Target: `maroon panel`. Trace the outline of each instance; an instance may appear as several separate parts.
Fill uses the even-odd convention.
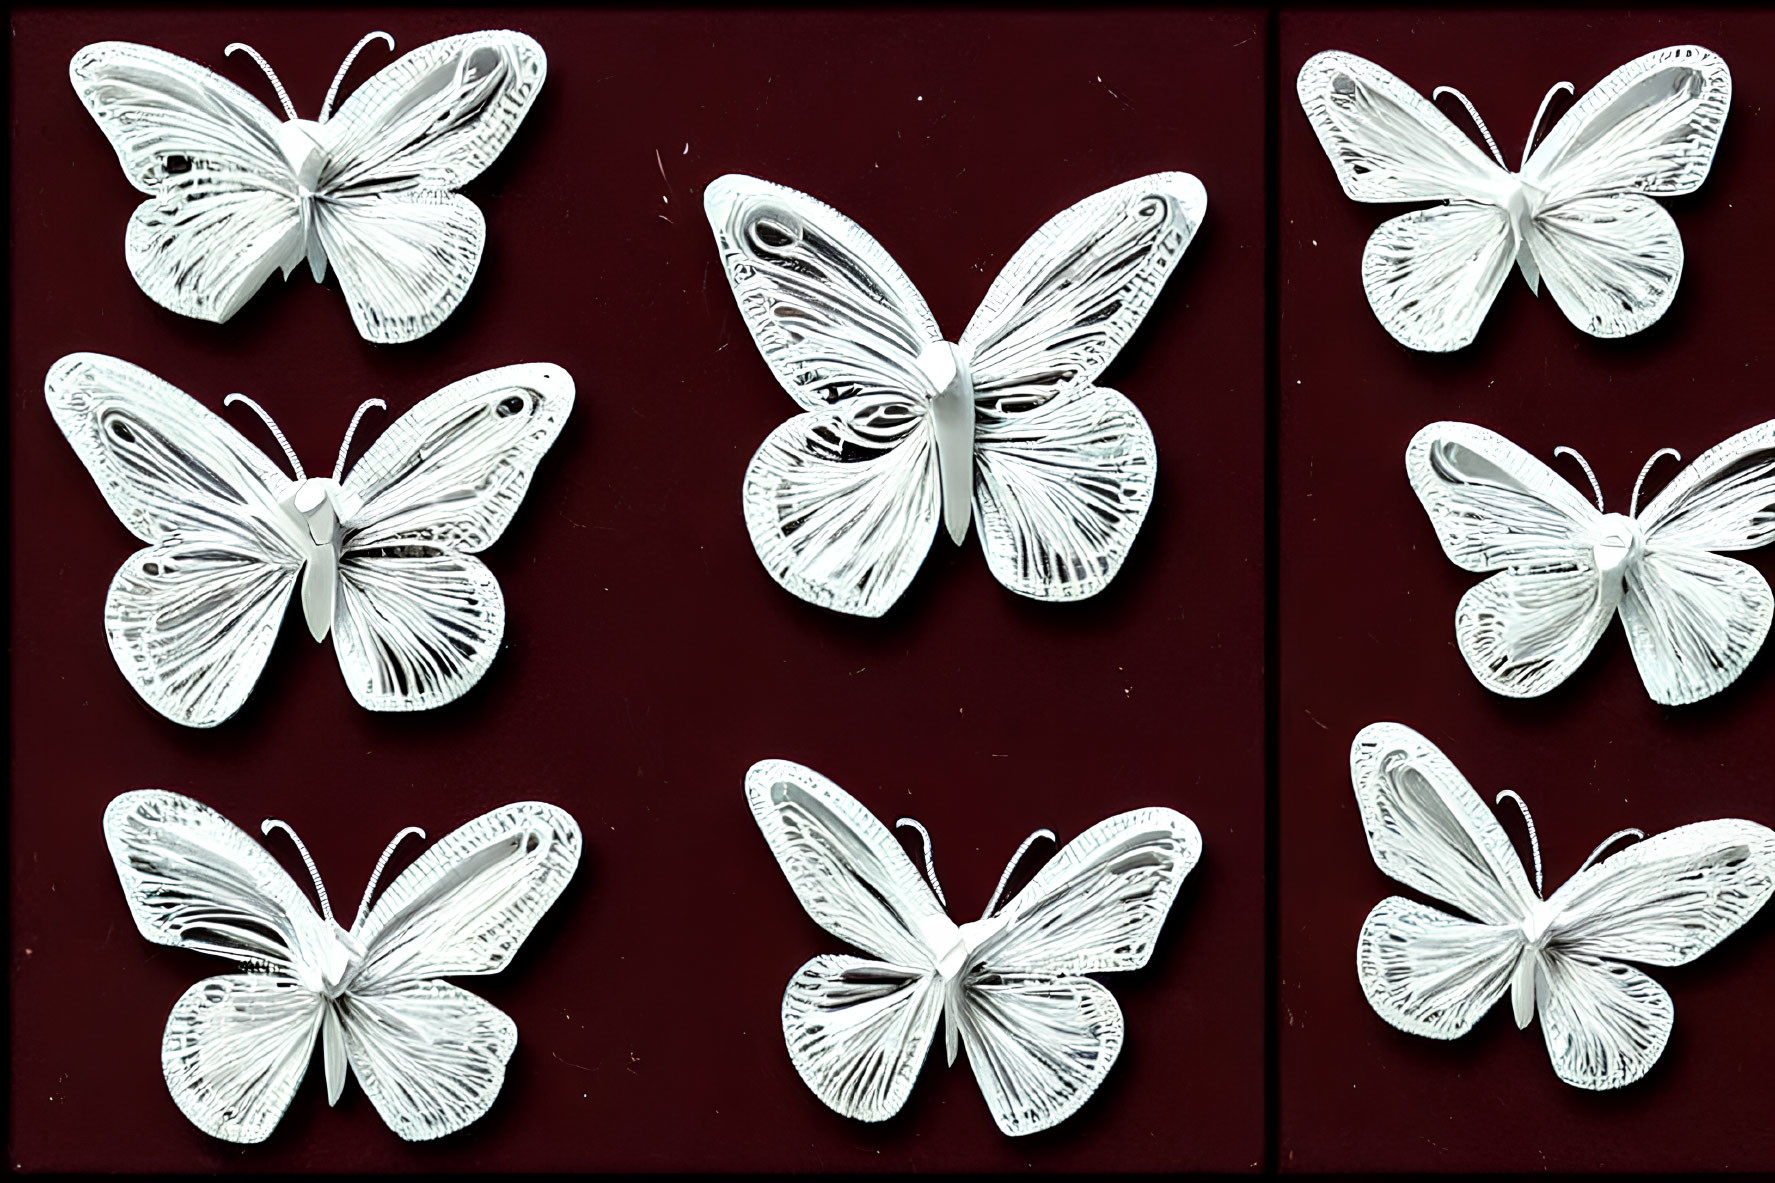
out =
[[[1280,154],[1282,346],[1280,692],[1280,1164],[1298,1169],[1775,1167],[1775,1028],[1766,1014],[1775,967],[1775,908],[1695,965],[1653,973],[1671,992],[1678,1016],[1669,1048],[1645,1081],[1608,1094],[1583,1093],[1553,1076],[1538,1028],[1518,1033],[1503,1007],[1454,1044],[1400,1034],[1372,1013],[1356,984],[1354,942],[1366,910],[1398,887],[1372,865],[1348,782],[1347,748],[1359,727],[1382,718],[1409,723],[1438,743],[1488,798],[1508,786],[1535,810],[1552,888],[1569,876],[1601,838],[1627,825],[1655,831],[1706,818],[1739,815],[1775,824],[1767,729],[1775,703],[1775,661],[1765,652],[1736,685],[1703,705],[1665,709],[1648,700],[1618,627],[1567,685],[1539,700],[1507,701],[1479,687],[1452,644],[1455,602],[1476,579],[1447,561],[1403,473],[1403,449],[1416,430],[1435,419],[1466,419],[1494,428],[1545,460],[1557,444],[1574,446],[1593,463],[1612,509],[1624,508],[1641,463],[1662,445],[1692,456],[1770,415],[1769,285],[1775,252],[1764,199],[1775,176],[1775,130],[1768,111],[1775,77],[1775,21],[1766,13],[1678,16],[1522,13],[1291,15],[1282,22]],[[1394,343],[1371,313],[1358,280],[1365,237],[1397,209],[1346,200],[1292,93],[1292,79],[1311,53],[1336,47],[1371,58],[1425,93],[1447,83],[1469,95],[1513,162],[1546,88],[1564,78],[1584,90],[1639,53],[1691,41],[1719,50],[1732,70],[1736,91],[1718,160],[1699,194],[1667,202],[1687,246],[1687,268],[1672,310],[1650,330],[1625,341],[1591,340],[1513,276],[1473,346],[1452,356],[1417,355]],[[1522,842],[1522,826],[1507,803],[1506,829]],[[1677,468],[1659,468],[1648,487],[1661,487]],[[1775,569],[1767,553],[1752,559],[1766,575]]]
[[[29,13],[13,17],[12,1159],[27,1168],[174,1169],[1252,1167],[1262,1146],[1262,356],[1264,36],[1262,15],[611,15],[568,12],[233,14]],[[1022,601],[994,584],[975,546],[940,547],[902,605],[876,623],[838,617],[792,599],[754,557],[738,512],[742,467],[769,430],[793,412],[739,322],[699,204],[707,180],[738,169],[811,190],[869,226],[914,277],[953,336],[1023,237],[1064,206],[1133,175],[1177,167],[1197,173],[1211,194],[1207,223],[1137,341],[1108,375],[1149,417],[1165,461],[1155,507],[1124,573],[1102,597],[1070,608]],[[578,378],[580,402],[509,533],[486,555],[509,600],[508,641],[484,683],[452,707],[407,717],[364,713],[294,619],[243,714],[211,733],[182,730],[141,703],[112,664],[99,619],[108,580],[133,547],[51,421],[39,392],[46,367],[71,350],[101,350],[145,365],[215,408],[234,389],[261,400],[315,465],[330,459],[355,403],[381,394],[396,412],[463,374],[524,359],[560,362]],[[440,833],[499,803],[534,796],[569,807],[588,836],[579,877],[510,972],[466,983],[515,1017],[522,1037],[504,1092],[488,1118],[441,1143],[408,1147],[385,1130],[355,1086],[331,1113],[313,1074],[269,1144],[244,1150],[207,1139],[174,1109],[157,1065],[161,1024],[178,993],[218,964],[149,945],[133,932],[99,835],[102,805],[141,784],[180,788],[246,825],[281,816],[303,833],[337,896],[353,900],[383,843],[407,823]],[[1017,841],[1043,824],[1069,837],[1117,809],[1166,803],[1195,818],[1207,844],[1151,967],[1107,979],[1128,1016],[1129,1045],[1098,1098],[1058,1131],[1012,1142],[996,1132],[967,1068],[931,1066],[900,1118],[873,1128],[823,1108],[791,1070],[777,1018],[782,986],[805,958],[842,949],[797,907],[742,801],[743,770],[765,755],[795,757],[832,776],[888,820],[907,812],[929,824],[957,911],[980,908]],[[388,28],[405,49],[453,32],[508,24],[536,35],[551,56],[548,85],[505,157],[467,191],[488,214],[489,248],[472,292],[442,329],[413,346],[373,347],[358,340],[335,283],[275,282],[225,328],[175,317],[136,290],[119,247],[138,197],[65,80],[69,55],[92,39],[140,39],[217,69],[270,100],[255,67],[221,47],[245,39],[274,63],[301,111],[313,114],[343,52],[367,28]],[[387,59],[372,47],[356,78]]]

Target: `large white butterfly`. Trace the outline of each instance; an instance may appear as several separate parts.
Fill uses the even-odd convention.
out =
[[[396,846],[417,827],[398,833],[380,857],[349,931],[338,922],[308,849],[283,821],[266,820],[261,832],[282,828],[295,843],[316,886],[320,913],[272,857],[252,838],[210,808],[181,794],[153,789],[128,792],[112,800],[104,815],[104,833],[134,921],[146,939],[243,963],[248,971],[208,978],[189,988],[172,1009],[161,1044],[163,1071],[175,1102],[194,1124],[214,1137],[245,1143],[265,1141],[280,1120],[321,1041],[329,1104],[339,1101],[349,1067],[387,1125],[405,1140],[436,1139],[481,1117],[500,1090],[517,1035],[512,1019],[483,999],[437,978],[500,972],[573,876],[580,859],[581,835],[572,817],[553,805],[527,801],[498,808],[455,830],[422,854],[371,904],[377,882]]]
[[[1042,830],[1028,838],[1013,857],[980,919],[957,925],[945,913],[924,827],[902,818],[924,836],[928,886],[890,831],[852,797],[817,772],[787,761],[766,759],[749,769],[745,786],[752,813],[802,905],[826,931],[882,960],[824,954],[808,962],[792,977],[783,1000],[782,1019],[790,1057],[807,1085],[836,1112],[865,1121],[886,1120],[903,1106],[942,1018],[950,1064],[962,1045],[999,1129],[1013,1136],[1049,1128],[1071,1115],[1090,1097],[1119,1054],[1125,1030],[1113,995],[1083,974],[1136,969],[1145,965],[1182,881],[1201,856],[1201,836],[1190,819],[1166,807],[1134,810],[1103,820],[1062,848],[1003,909],[994,910],[1018,861]]]
[[[1671,217],[1652,199],[1694,192],[1708,174],[1732,96],[1729,70],[1718,55],[1697,46],[1677,46],[1649,53],[1615,70],[1567,111],[1537,147],[1534,136],[1554,94],[1573,85],[1559,82],[1544,98],[1531,127],[1520,170],[1511,171],[1471,102],[1448,86],[1476,121],[1495,160],[1489,158],[1430,102],[1389,72],[1348,52],[1323,52],[1306,61],[1297,79],[1298,95],[1348,197],[1363,202],[1445,201],[1384,222],[1369,240],[1362,261],[1362,282],[1374,312],[1397,341],[1416,350],[1456,350],[1471,342],[1514,263],[1536,294],[1543,278],[1560,309],[1581,330],[1601,338],[1640,332],[1663,314],[1673,297],[1684,265],[1681,237]]]
[[[1671,998],[1655,981],[1622,961],[1659,966],[1683,965],[1708,951],[1747,921],[1775,891],[1775,831],[1745,820],[1717,820],[1686,825],[1648,838],[1639,830],[1623,830],[1601,843],[1566,885],[1543,900],[1538,839],[1534,848],[1535,887],[1502,828],[1452,763],[1424,737],[1403,725],[1377,722],[1358,733],[1351,750],[1352,781],[1374,861],[1389,877],[1463,911],[1468,920],[1402,897],[1386,898],[1369,913],[1357,942],[1357,970],[1365,996],[1379,1015],[1404,1032],[1450,1040],[1466,1033],[1508,990],[1518,1028],[1525,1028],[1538,1012],[1555,1072],[1568,1084],[1588,1089],[1614,1088],[1642,1078],[1663,1051],[1674,1019]],[[1644,839],[1598,862],[1601,852],[1630,834]]]
[[[1098,593],[1117,573],[1149,506],[1157,458],[1151,431],[1130,400],[1093,382],[1135,330],[1200,224],[1207,203],[1202,185],[1190,174],[1161,172],[1098,193],[1052,219],[1015,253],[956,344],[947,343],[918,291],[878,242],[836,210],[802,193],[747,176],[724,175],[706,189],[705,208],[742,315],[773,374],[805,411],[769,435],[748,466],[743,492],[746,523],[758,554],[775,580],[805,600],[847,613],[878,617],[900,597],[925,558],[940,518],[958,546],[974,517],[993,576],[1019,595],[1071,601]]]
[[[379,437],[347,475],[341,475],[350,438],[372,398],[353,416],[331,477],[308,477],[280,431],[252,399],[232,394],[266,420],[296,475],[288,476],[221,418],[144,369],[102,355],[81,353],[58,360],[46,376],[45,394],[56,421],[123,524],[148,545],[122,565],[108,591],[104,620],[110,647],[124,675],[150,705],[178,723],[215,726],[239,710],[262,671],[299,576],[305,622],[317,642],[332,632],[341,669],[355,699],[370,710],[422,710],[452,701],[473,686],[491,663],[503,634],[505,610],[498,582],[474,554],[498,540],[524,495],[536,465],[558,434],[573,404],[574,382],[558,365],[528,364],[489,370],[462,380],[419,402]]]
[[[477,271],[485,239],[483,214],[456,192],[497,158],[534,101],[546,75],[546,55],[532,38],[510,31],[483,31],[445,38],[412,51],[375,75],[333,112],[340,83],[360,50],[386,33],[370,33],[346,56],[316,120],[301,119],[270,66],[252,48],[238,44],[268,75],[288,120],[283,121],[237,85],[191,62],[149,46],[106,41],[81,48],[69,63],[73,87],[111,142],[129,181],[150,196],[131,216],[125,242],[128,268],[146,295],[177,313],[215,322],[226,322],[277,269],[287,278],[305,259],[318,282],[331,261],[361,336],[382,343],[410,341],[431,331],[456,308]]]
[[[1419,431],[1406,450],[1407,473],[1450,560],[1472,572],[1499,572],[1467,592],[1456,610],[1456,635],[1461,652],[1480,681],[1491,690],[1514,697],[1538,696],[1558,686],[1582,663],[1619,610],[1642,679],[1655,702],[1674,705],[1698,701],[1727,687],[1756,655],[1770,627],[1775,600],[1765,579],[1752,566],[1713,552],[1747,550],[1775,541],[1775,419],[1729,438],[1682,471],[1641,511],[1638,502],[1646,474],[1667,448],[1650,457],[1640,474],[1627,514],[1604,512],[1601,489],[1587,462],[1572,452],[1592,483],[1595,505],[1525,451],[1491,431],[1470,424],[1440,422]]]

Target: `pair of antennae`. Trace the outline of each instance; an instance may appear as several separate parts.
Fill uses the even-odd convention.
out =
[[[320,112],[318,123],[326,124],[343,80],[356,58],[371,41],[382,39],[392,53],[396,44],[391,35],[382,31],[374,31],[362,37],[346,56],[331,84]],[[265,58],[248,44],[236,42],[225,47],[225,57],[239,51],[244,52],[259,66],[271,83],[289,120],[294,121],[299,118],[287,91]]]
[[[306,480],[306,474],[298,456],[270,415],[254,399],[239,393],[233,393],[224,398],[224,406],[230,406],[237,401],[244,404],[257,414],[274,436],[290,463],[298,481]],[[380,398],[372,398],[361,403],[354,413],[340,447],[332,477],[336,482],[341,479],[351,441],[365,413],[373,407],[386,410],[388,405]]]
[[[329,897],[316,865],[304,843],[288,824],[279,819],[266,819],[261,826],[262,835],[268,835],[275,829],[284,831],[295,845],[310,875],[316,889],[324,919],[338,924],[331,909]],[[375,888],[395,849],[410,834],[422,839],[426,837],[425,831],[418,827],[409,826],[397,833],[384,850],[375,866],[351,928],[355,930],[362,922],[369,909]]]
[[[1432,101],[1439,100],[1443,94],[1451,94],[1463,105],[1477,126],[1492,154],[1506,171],[1511,171],[1496,142],[1476,108],[1461,91],[1449,86],[1439,86],[1432,92]],[[1554,96],[1562,90],[1569,94],[1575,94],[1575,87],[1567,80],[1554,85],[1545,95],[1533,120],[1529,134],[1523,150],[1522,162],[1517,171],[1524,167],[1535,143],[1540,124]]]
[[[1014,870],[1034,842],[1042,838],[1057,842],[1056,834],[1044,827],[1034,832],[1025,839],[1008,862],[980,919],[984,920],[992,915]],[[928,830],[915,819],[904,817],[896,821],[895,828],[910,827],[921,836],[926,875],[940,903],[947,909],[948,904],[935,872],[932,841]]]
[[[1523,798],[1513,790],[1504,789],[1497,796],[1494,804],[1500,804],[1507,798],[1513,801],[1523,816],[1530,839],[1537,896],[1544,896],[1543,867],[1537,832],[1531,813]],[[1579,868],[1579,874],[1590,867],[1605,850],[1619,839],[1630,835],[1642,840],[1646,838],[1645,832],[1637,828],[1628,828],[1616,832],[1597,846]]]
[[[1640,498],[1644,483],[1652,468],[1659,459],[1667,455],[1681,462],[1681,454],[1673,448],[1665,447],[1654,453],[1643,466],[1634,485],[1630,507],[1629,517],[1637,516]],[[1591,486],[1596,506],[1599,512],[1604,512],[1604,500],[1600,484],[1592,468],[1582,455],[1572,448],[1562,445],[1554,449],[1554,456],[1570,455],[1582,469]]]

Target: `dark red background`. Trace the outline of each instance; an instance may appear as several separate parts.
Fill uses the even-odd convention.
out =
[[[1572,1089],[1553,1076],[1538,1026],[1518,1033],[1503,1006],[1460,1041],[1442,1043],[1396,1032],[1371,1012],[1356,983],[1354,940],[1368,908],[1399,888],[1372,865],[1349,786],[1347,748],[1360,726],[1386,718],[1413,725],[1442,747],[1487,799],[1508,786],[1527,798],[1539,828],[1551,892],[1608,833],[1633,825],[1651,832],[1722,815],[1775,822],[1768,728],[1775,705],[1775,658],[1766,650],[1733,687],[1702,705],[1662,709],[1647,698],[1618,626],[1567,685],[1539,700],[1509,701],[1481,688],[1453,646],[1453,609],[1475,578],[1447,561],[1404,475],[1403,452],[1415,430],[1437,419],[1467,419],[1499,431],[1544,460],[1562,443],[1579,449],[1598,472],[1610,509],[1623,509],[1646,456],[1668,444],[1689,458],[1771,415],[1770,278],[1775,266],[1768,197],[1775,183],[1775,19],[1765,12],[1679,16],[1518,13],[1284,15],[1281,26],[1280,213],[1281,389],[1280,552],[1280,1165],[1296,1169],[1646,1169],[1775,1167],[1774,908],[1691,967],[1653,971],[1675,1000],[1676,1024],[1665,1055],[1643,1082],[1603,1095]],[[1584,91],[1636,55],[1687,41],[1718,50],[1733,72],[1734,98],[1715,167],[1698,194],[1667,202],[1686,243],[1686,268],[1672,309],[1652,329],[1624,341],[1591,340],[1512,276],[1473,346],[1452,356],[1415,355],[1393,342],[1372,315],[1359,282],[1365,238],[1397,209],[1347,201],[1294,96],[1293,78],[1311,53],[1335,47],[1371,58],[1423,92],[1453,84],[1472,100],[1513,163],[1544,92],[1562,78]],[[1505,827],[1526,851],[1522,824],[1506,802]],[[1666,460],[1647,484],[1655,491],[1678,470]],[[1775,575],[1775,555],[1745,556]]]
[[[233,15],[214,10],[178,15],[27,12],[12,18],[12,1165],[30,1168],[1250,1168],[1263,1156],[1263,360],[1265,27],[1263,14],[773,15],[397,12]],[[903,603],[879,622],[838,617],[795,600],[767,578],[741,526],[738,486],[747,457],[793,411],[738,320],[699,202],[706,181],[736,169],[807,189],[857,218],[902,262],[953,337],[1011,251],[1051,214],[1103,187],[1161,168],[1195,171],[1211,195],[1206,223],[1135,343],[1107,376],[1146,412],[1164,459],[1153,511],[1120,579],[1085,605],[1044,607],[1001,590],[976,551],[941,544]],[[463,374],[522,360],[554,360],[578,379],[579,404],[512,527],[487,557],[509,600],[508,642],[483,683],[451,707],[412,716],[367,714],[293,619],[242,715],[210,732],[181,729],[141,703],[112,663],[100,624],[106,584],[134,545],[55,428],[40,393],[46,367],[71,350],[102,350],[146,366],[214,408],[235,389],[261,400],[313,467],[325,467],[358,400],[380,394],[395,413]],[[277,815],[304,835],[336,897],[354,901],[379,849],[401,825],[441,833],[502,802],[536,796],[571,809],[587,835],[580,874],[509,973],[465,982],[516,1019],[521,1041],[496,1107],[469,1130],[433,1144],[403,1145],[354,1087],[331,1113],[313,1072],[269,1143],[242,1149],[203,1136],[172,1105],[157,1063],[162,1022],[181,990],[223,964],[147,944],[133,930],[100,837],[101,808],[118,791],[149,784],[187,791],[247,827]],[[1207,854],[1180,897],[1152,966],[1108,979],[1128,1018],[1128,1047],[1098,1097],[1059,1130],[1013,1142],[996,1132],[967,1067],[931,1065],[896,1121],[869,1127],[826,1111],[790,1068],[777,1015],[783,984],[805,958],[843,948],[802,914],[743,805],[742,773],[763,756],[794,757],[832,776],[887,820],[908,812],[928,824],[956,911],[975,915],[1020,838],[1044,824],[1068,837],[1114,811],[1152,803],[1182,808],[1201,826]],[[404,50],[452,32],[509,25],[537,36],[551,59],[541,99],[504,157],[467,191],[487,212],[488,250],[470,295],[443,328],[413,346],[363,344],[333,282],[275,281],[226,327],[160,310],[129,279],[120,247],[137,195],[66,81],[68,57],[92,39],[135,39],[190,57],[273,101],[255,66],[220,51],[237,38],[262,50],[310,117],[343,53],[364,30],[388,28]],[[1746,1004],[1754,968],[1734,953],[1718,986]],[[1684,1029],[1680,1049],[1712,1062],[1731,1045]],[[1684,1017],[1704,1011],[1703,972],[1684,978]],[[1721,232],[1700,255],[1729,265],[1740,241]],[[1735,115],[1740,195],[1752,144]],[[1344,855],[1356,850],[1347,826],[1325,837]],[[1702,328],[1688,290],[1678,319]],[[372,48],[354,83],[387,60]]]

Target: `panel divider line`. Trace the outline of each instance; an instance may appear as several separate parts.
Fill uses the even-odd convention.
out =
[[[1265,11],[1264,122],[1264,457],[1264,740],[1264,1061],[1263,1174],[1274,1174],[1280,1171],[1279,977],[1280,913],[1280,634],[1280,433],[1281,429],[1279,141],[1282,79],[1280,69],[1280,7],[1271,5]]]

